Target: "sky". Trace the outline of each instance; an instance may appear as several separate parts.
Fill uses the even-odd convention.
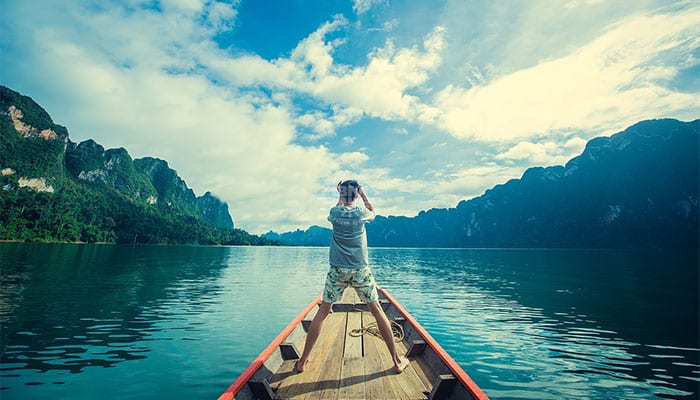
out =
[[[325,226],[328,210],[337,200],[336,184],[341,180],[358,179],[379,214],[413,216],[430,208],[449,208],[521,175],[528,167],[562,165],[582,152],[588,139],[614,134],[641,120],[666,117],[689,121],[700,118],[700,3],[693,1],[643,0],[536,0],[480,1],[458,0],[224,0],[3,0],[0,15],[0,83],[36,100],[57,123],[67,127],[73,143],[93,139],[107,148],[125,147],[133,158],[149,156],[164,159],[199,197],[208,191],[228,204],[236,227],[257,234]]]

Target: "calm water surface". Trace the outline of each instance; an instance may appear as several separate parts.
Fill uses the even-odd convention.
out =
[[[113,399],[215,399],[299,311],[320,292],[327,267],[327,248],[123,246],[0,243],[0,336],[1,342],[0,395],[1,399],[91,399],[103,396]],[[653,251],[370,249],[370,257],[378,282],[392,293],[455,358],[492,399],[600,399],[699,398],[700,388],[699,279],[697,253]]]

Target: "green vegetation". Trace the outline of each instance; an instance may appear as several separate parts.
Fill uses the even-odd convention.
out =
[[[3,168],[10,167],[16,171],[22,171],[23,176],[36,177],[43,176],[49,178],[53,181],[63,176],[63,148],[64,144],[59,140],[46,140],[36,137],[23,138],[15,132],[11,122],[3,118],[0,121],[0,166]]]
[[[60,136],[67,137],[68,133],[67,129],[63,126],[55,124],[49,114],[42,108],[36,104],[32,98],[20,94],[4,86],[0,86],[0,110],[6,112],[12,104],[17,108],[22,111],[23,116],[22,121],[27,124],[38,129],[40,131],[46,129],[51,129]]]
[[[49,115],[30,98],[0,85],[0,169],[3,173],[0,177],[0,240],[123,243],[224,245],[273,245],[275,241],[250,234],[240,229],[234,229],[229,217],[227,226],[217,226],[203,217],[202,210],[197,208],[195,195],[164,161],[152,159],[143,162],[159,167],[158,171],[169,179],[156,182],[141,170],[124,149],[106,150],[92,140],[77,145],[69,140],[67,131],[64,127],[54,124]],[[21,121],[37,130],[50,129],[59,134],[55,139],[48,139],[35,135],[22,136],[14,127],[9,112],[11,106],[18,108],[23,114]],[[31,179],[43,178],[53,191],[40,191],[21,185],[20,178]],[[213,206],[229,215],[226,205],[213,198]],[[88,172],[88,177],[81,177],[81,172]]]
[[[2,185],[12,185],[13,189],[0,191],[0,236],[0,240],[38,241],[174,244],[227,245],[269,245],[275,242],[246,232],[240,229],[221,228],[205,222],[191,215],[166,213],[153,206],[139,204],[113,189],[97,190],[84,183],[68,181],[56,193],[39,192],[26,188],[16,188],[16,178],[2,176]]]

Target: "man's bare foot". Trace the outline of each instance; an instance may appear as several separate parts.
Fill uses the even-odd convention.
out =
[[[299,373],[304,372],[308,360],[304,360],[304,362],[303,363],[299,362],[302,360],[297,360],[296,364],[295,362],[295,368],[294,366],[295,371]]]
[[[395,362],[394,369],[397,374],[401,373],[408,367],[410,363],[408,359],[404,357],[399,357],[399,362]]]

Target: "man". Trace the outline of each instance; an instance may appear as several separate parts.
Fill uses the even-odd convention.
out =
[[[333,230],[329,253],[329,271],[326,279],[322,303],[309,328],[303,352],[295,367],[298,373],[305,370],[309,355],[319,335],[323,322],[330,312],[332,304],[340,299],[344,290],[349,286],[353,287],[362,301],[367,303],[377,322],[378,327],[393,359],[395,372],[400,373],[410,364],[407,358],[398,355],[394,341],[390,323],[378,301],[378,295],[374,278],[369,266],[367,243],[365,224],[374,219],[375,213],[373,208],[362,188],[354,179],[338,183],[339,198],[336,204],[330,211],[328,219],[333,225]],[[362,198],[365,208],[353,205],[358,196]]]

